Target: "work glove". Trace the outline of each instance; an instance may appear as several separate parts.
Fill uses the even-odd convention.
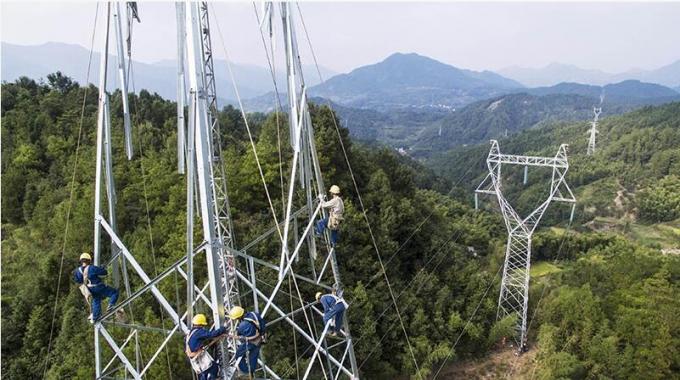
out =
[[[325,201],[326,197],[325,194],[319,194],[318,198],[320,202],[321,202]]]

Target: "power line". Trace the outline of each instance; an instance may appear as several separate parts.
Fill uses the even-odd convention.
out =
[[[55,294],[55,299],[53,307],[53,313],[50,326],[50,332],[48,342],[47,352],[45,357],[43,373],[43,378],[45,378],[48,369],[49,359],[51,353],[53,336],[60,290],[67,239],[70,218],[75,190],[75,182],[77,171],[77,167],[81,142],[83,122],[87,97],[89,86],[89,78],[93,52],[93,48],[98,16],[99,3],[97,3],[94,18],[91,39],[91,45],[88,59],[88,63],[86,75],[85,86],[81,110],[77,140],[74,159],[70,189],[69,201],[67,211],[60,262],[58,279]]]

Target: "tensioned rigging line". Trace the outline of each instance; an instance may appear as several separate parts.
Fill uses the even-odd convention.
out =
[[[231,61],[226,48],[220,26],[219,20],[217,20],[216,16],[213,16],[220,38],[221,45],[227,62],[227,65],[239,106],[249,137],[250,141],[260,174],[276,225],[280,237],[283,245],[283,239],[273,206],[259,160],[247,118],[233,72],[231,65]],[[316,338],[316,330],[314,326],[310,321],[304,306],[304,300],[300,292],[297,280],[294,275],[292,267],[290,269],[293,282],[295,285],[296,290],[309,332]],[[321,357],[317,356],[325,378],[327,377]],[[294,182],[294,178],[290,180]]]
[[[146,172],[144,164],[143,137],[142,137],[139,124],[141,120],[139,113],[139,107],[138,96],[133,96],[135,103],[135,108],[134,115],[139,127],[135,128],[139,145],[140,167],[141,171],[147,223],[147,228],[152,256],[152,261],[154,269],[154,276],[158,277],[158,272],[153,233],[151,222],[148,198],[148,194],[146,180]],[[129,62],[129,77],[131,81],[133,94],[136,92],[131,52],[129,52],[130,59]],[[166,344],[164,349],[166,356],[169,378],[172,379],[172,369],[169,355],[169,351]],[[161,324],[164,330],[165,328],[165,312],[163,308],[160,308]],[[175,274],[175,285],[177,288],[177,278]]]
[[[434,209],[432,209],[428,215],[419,224],[411,233],[408,237],[398,248],[390,257],[386,262],[388,265],[391,261],[411,239],[415,234],[419,232],[423,225],[431,218],[434,213]],[[453,184],[451,188],[446,195],[450,195],[457,187],[464,178],[471,170],[472,168],[477,166],[480,163],[486,158],[486,154],[480,158],[480,159],[475,165],[469,166],[465,173],[462,174],[457,181]],[[321,82],[325,82],[320,71],[314,52],[312,48],[312,55],[314,59],[316,66],[317,72]],[[380,276],[381,272],[377,272],[369,281],[366,285],[368,285],[373,282],[376,278]],[[298,10],[300,13],[302,21],[304,28],[304,20],[302,19],[302,15],[298,4]],[[332,109],[330,102],[328,102],[328,108]],[[311,43],[308,37],[307,40],[310,45],[311,50]]]
[[[462,233],[461,229],[454,240],[453,235],[440,246],[438,250],[423,266],[415,275],[408,284],[403,287],[401,292],[396,296],[397,300],[410,288],[412,284],[418,280],[420,275],[423,274],[428,265],[437,257],[441,256],[433,268],[432,271],[436,270],[446,257],[444,248],[448,246],[450,242],[451,245],[455,244]],[[368,354],[363,360],[359,367],[360,369],[366,363],[375,350],[389,334],[391,328],[394,323],[392,324],[381,337],[378,343]],[[418,295],[424,284],[424,277],[420,282],[419,287],[415,290],[414,295]],[[374,319],[378,320],[383,317],[390,307],[386,307],[379,316]],[[354,342],[356,343],[360,342],[365,337],[361,337]]]
[[[446,358],[442,362],[442,363],[435,374],[432,380],[435,380],[446,363],[455,352],[455,348],[463,335],[467,329],[472,320],[477,313],[489,290],[495,283],[499,273],[503,267],[501,264],[494,276],[489,283],[484,293],[480,299],[472,315],[468,319],[466,323],[463,328],[459,334],[450,351]]]
[[[55,299],[53,307],[53,313],[50,326],[50,331],[47,350],[45,357],[43,373],[43,378],[45,378],[48,369],[49,359],[51,353],[52,343],[61,283],[68,232],[72,207],[75,191],[75,184],[82,133],[86,101],[89,88],[89,80],[93,51],[98,16],[99,4],[97,2],[91,37],[91,43],[86,74],[85,86],[83,98],[77,139],[71,180],[69,200],[67,211],[60,262],[58,279],[55,294]]]
[[[284,244],[283,237],[276,214],[263,171],[259,158],[247,117],[243,105],[238,88],[236,84],[231,64],[231,60],[226,50],[224,43],[219,22],[214,14],[213,16],[220,37],[223,50],[227,64],[228,70],[239,106],[241,113],[248,135],[250,144],[253,152],[260,176],[267,198],[274,222],[282,244]]]
[[[362,211],[363,216],[366,222],[372,242],[388,288],[391,297],[403,332],[405,336],[411,357],[416,368],[416,373],[420,374],[420,369],[415,356],[405,325],[390,282],[371,226],[367,214],[352,168],[347,155],[346,149],[343,142],[337,122],[335,117],[332,117],[337,136],[341,146],[345,160],[347,164]],[[313,48],[311,41],[309,37],[302,13],[298,4],[296,3],[303,27],[315,64],[317,70],[323,83],[324,83]],[[329,108],[331,109],[329,101]]]
[[[279,175],[281,191],[281,199],[282,205],[285,204],[285,190],[283,178],[282,147],[281,143],[280,120],[279,113],[281,112],[282,108],[276,75],[276,71],[274,55],[274,46],[271,33],[269,36],[271,53],[268,51],[262,28],[258,28],[260,33],[261,39],[267,60],[274,87],[275,105],[275,118],[277,129],[277,143],[279,163]],[[259,26],[261,23],[255,2],[253,2],[254,11]],[[285,218],[285,212],[283,217]]]
[[[402,249],[411,239],[414,236],[418,233],[424,224],[433,216],[435,211],[434,206],[423,220],[412,232],[408,237],[389,258],[385,264],[389,264],[392,260]],[[486,152],[474,165],[469,166],[467,170],[461,175],[446,194],[446,196],[450,196],[462,181],[470,172],[473,168],[477,167],[480,163],[484,161],[487,156]],[[381,274],[377,272],[370,280],[367,285],[371,283],[376,278]]]
[[[360,204],[364,213],[364,217],[368,225],[368,221],[363,203],[361,199],[353,173],[346,154],[345,148],[340,135],[339,130],[337,123],[333,117],[333,119],[335,126],[343,151],[346,160],[354,183],[355,188],[359,197]],[[481,303],[486,296],[490,288],[493,284],[500,270],[501,266],[494,277],[495,278],[491,281],[473,314],[471,315],[466,324],[466,326],[458,337],[452,349],[453,350],[457,344],[465,330],[465,329],[477,312]],[[307,40],[310,46],[318,74],[323,84],[325,82],[321,74],[315,54],[304,23],[304,19],[298,4],[297,6],[301,17],[303,27],[307,36]],[[411,238],[415,233],[414,231],[409,237],[406,242],[404,242],[390,259],[391,260],[398,252]],[[421,228],[425,221],[429,219],[433,214],[433,210],[420,225],[416,228],[416,232]],[[402,325],[402,328],[407,336],[407,343],[408,341],[408,336],[404,328],[403,322],[397,308],[399,319]],[[377,247],[375,244],[375,240],[369,224],[369,231],[373,240],[374,245],[377,253]],[[387,274],[386,276],[384,265],[382,265],[382,259],[380,262],[382,269],[381,269],[387,280]],[[388,282],[388,288],[390,288],[390,292],[394,301],[394,297]],[[332,109],[330,102],[328,102],[328,107]],[[455,188],[455,184],[449,192],[450,193]],[[444,362],[444,364],[450,355],[450,354]],[[439,370],[443,367],[443,363],[442,365]],[[397,306],[395,300],[395,307]],[[409,348],[411,348],[410,343],[409,344]],[[414,361],[415,363],[415,357],[413,357]],[[470,167],[468,171],[472,168]],[[438,370],[437,374],[440,372]]]

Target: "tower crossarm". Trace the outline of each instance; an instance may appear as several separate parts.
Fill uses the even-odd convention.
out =
[[[569,168],[566,159],[555,157],[524,156],[516,155],[501,154],[493,157],[489,157],[489,162],[493,162],[503,164],[510,164],[528,166],[545,166],[552,167]]]
[[[491,148],[487,158],[488,173],[475,191],[475,205],[478,209],[478,194],[496,195],[508,234],[501,287],[498,304],[498,318],[516,316],[517,320],[515,340],[518,347],[522,347],[526,343],[527,325],[528,292],[530,273],[531,243],[532,236],[542,217],[552,201],[572,203],[572,220],[576,200],[570,188],[566,182],[565,176],[569,168],[567,154],[568,146],[562,143],[554,157],[526,156],[501,154],[497,140],[491,140]],[[545,200],[526,216],[522,218],[504,196],[502,189],[501,169],[503,164],[520,165],[525,166],[525,183],[527,178],[526,167],[531,166],[551,168],[552,172],[550,189]]]

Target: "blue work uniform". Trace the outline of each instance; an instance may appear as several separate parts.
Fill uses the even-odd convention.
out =
[[[263,337],[266,331],[266,323],[262,318],[259,313],[253,312],[247,312],[238,324],[237,333],[242,342],[237,348],[234,357],[235,359],[242,358],[238,365],[240,372],[253,375],[257,367],[257,362]]]
[[[109,298],[109,308],[113,307],[116,304],[119,294],[118,290],[104,284],[100,277],[107,275],[107,269],[93,265],[89,265],[88,274],[88,279],[89,281],[88,288],[92,296],[91,305],[92,316],[94,321],[98,320],[101,315],[101,305],[102,299]],[[86,266],[80,266],[74,270],[73,275],[74,281],[79,284],[83,284],[83,276]]]
[[[324,327],[328,322],[330,320],[335,318],[335,326],[330,326],[330,331],[339,332],[342,326],[344,314],[346,308],[345,304],[342,299],[334,295],[330,294],[325,294],[320,297],[319,301],[323,308],[324,313],[323,317]]]
[[[197,352],[211,340],[226,333],[226,329],[222,327],[212,330],[202,327],[195,327],[190,331],[187,343],[188,347],[191,352]],[[217,361],[213,360],[212,366],[198,375],[198,380],[212,380],[217,378],[219,371],[219,364]]]

